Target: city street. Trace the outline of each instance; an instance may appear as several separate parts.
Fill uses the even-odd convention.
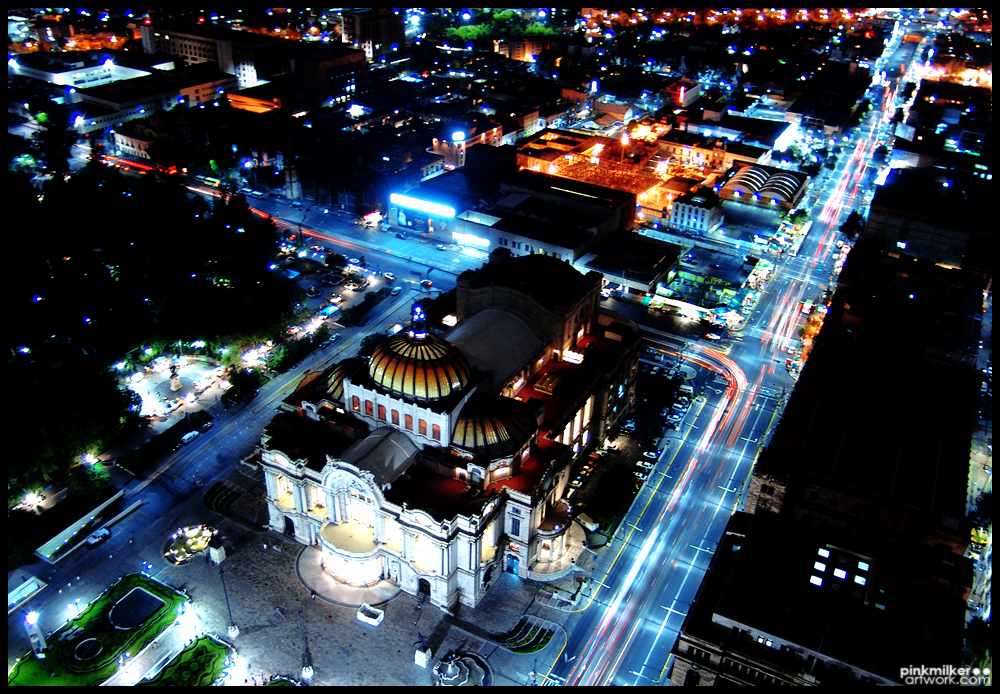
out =
[[[800,346],[799,329],[804,322],[799,303],[804,299],[818,299],[825,290],[832,289],[840,223],[862,203],[860,192],[875,148],[887,129],[897,84],[881,110],[868,115],[850,147],[810,199],[813,225],[797,256],[783,261],[754,311],[736,333],[727,357],[697,339],[668,336],[649,325],[666,321],[641,306],[625,309],[644,328],[649,342],[675,357],[682,342],[684,362],[701,367],[695,390],[707,396],[694,416],[676,434],[679,444],[668,446],[630,511],[612,545],[603,549],[590,602],[565,625],[569,636],[566,648],[550,663],[547,675],[551,683],[575,685],[645,685],[666,682],[670,665],[669,654],[731,513],[740,508],[755,458],[769,436],[784,399],[795,383],[785,366],[790,351]]]

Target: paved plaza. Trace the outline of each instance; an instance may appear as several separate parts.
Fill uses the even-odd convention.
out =
[[[105,546],[109,558],[48,597],[42,596],[31,606],[45,615],[58,614],[64,594],[93,599],[125,571],[141,569],[190,596],[202,629],[236,648],[240,659],[229,683],[237,686],[280,676],[299,680],[304,662],[314,667],[313,685],[430,685],[434,673],[415,664],[414,653],[421,641],[432,651],[431,666],[452,652],[476,653],[487,663],[493,684],[522,685],[529,683],[531,670],[550,664],[565,643],[564,633],[559,629],[544,650],[523,656],[503,649],[488,637],[511,631],[526,614],[561,625],[569,615],[581,584],[576,578],[587,574],[594,555],[586,554],[579,570],[557,584],[535,584],[502,572],[476,610],[461,606],[451,615],[401,591],[387,580],[369,588],[357,588],[338,583],[321,570],[318,550],[262,528],[266,514],[260,473],[238,465],[226,482],[245,491],[226,517],[206,509],[202,503],[203,488],[176,495],[179,503],[169,514],[140,518],[134,536],[116,538],[119,544]],[[164,545],[176,528],[203,523],[219,529],[229,556],[218,566],[210,564],[205,552],[186,565],[174,566],[163,558]],[[144,655],[143,662],[159,661],[184,645],[173,633]],[[357,620],[357,605],[368,603],[384,611],[384,621],[376,627]],[[11,629],[8,642],[8,660],[29,650],[22,629]],[[226,593],[239,636],[230,638]],[[24,572],[45,573],[37,567],[24,567]]]

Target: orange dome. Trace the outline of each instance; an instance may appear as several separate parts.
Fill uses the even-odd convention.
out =
[[[373,382],[388,391],[406,398],[422,401],[440,400],[462,390],[469,384],[470,368],[463,354],[452,344],[431,334],[421,333],[416,336],[411,332],[402,332],[391,337],[376,348],[369,365],[369,375]]]

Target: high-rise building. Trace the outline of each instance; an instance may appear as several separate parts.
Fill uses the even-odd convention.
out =
[[[223,72],[237,76],[240,90],[254,86],[261,80],[267,80],[290,71],[290,52],[292,44],[284,40],[255,33],[175,21],[163,21],[148,25],[141,25],[143,51],[150,55],[160,53],[180,58],[187,65],[209,62],[215,62]]]
[[[363,50],[370,61],[382,55],[388,55],[405,47],[405,32],[403,16],[388,8],[380,8],[372,10],[343,12],[342,34],[344,42]]]

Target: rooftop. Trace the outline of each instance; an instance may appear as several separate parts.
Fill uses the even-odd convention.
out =
[[[459,515],[468,516],[478,512],[493,493],[499,493],[504,489],[510,489],[528,495],[533,494],[553,461],[570,451],[565,445],[542,438],[536,450],[521,462],[518,473],[510,478],[493,483],[478,493],[465,482],[445,476],[425,467],[419,466],[411,467],[404,476],[404,482],[384,491],[387,500],[398,505],[406,504],[410,508],[423,510],[439,521],[447,521]],[[451,458],[455,466],[465,465],[462,459],[445,453],[425,451],[425,455],[437,455],[441,464],[447,464]]]
[[[961,658],[964,607],[949,597],[932,594],[919,586],[921,567],[901,558],[887,561],[830,533],[812,529],[792,520],[767,512],[751,515],[740,513],[733,516],[716,552],[698,598],[685,621],[685,631],[691,635],[716,641],[724,638],[726,650],[746,653],[756,660],[796,674],[811,673],[823,684],[845,675],[821,660],[811,669],[802,655],[782,649],[786,645],[820,653],[828,660],[838,661],[897,682],[901,667],[916,662],[958,662]]]
[[[467,281],[470,290],[493,285],[512,288],[526,294],[543,306],[550,309],[560,306],[575,304],[600,280],[595,272],[584,275],[576,270],[568,263],[557,260],[551,256],[533,255],[510,257],[495,255],[479,269],[464,271],[459,279]]]

